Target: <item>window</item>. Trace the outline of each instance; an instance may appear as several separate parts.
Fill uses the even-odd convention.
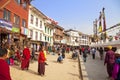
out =
[[[4,8],[3,17],[4,19],[10,21],[11,19],[10,18],[11,14],[9,10],[5,9]]]
[[[46,35],[45,37],[45,42],[46,40]]]
[[[45,34],[46,32],[46,26],[45,28]]]
[[[50,30],[50,36],[51,34],[51,28]]]
[[[20,4],[21,2],[21,0],[14,0],[18,3],[16,4]]]
[[[30,35],[31,39],[33,36],[33,32],[34,31],[30,30]]]
[[[42,33],[40,33],[40,40],[42,40]]]
[[[38,26],[38,18],[36,18],[36,26]]]
[[[48,35],[49,33],[49,27],[48,29]]]
[[[42,21],[40,21],[40,28],[42,28]]]
[[[18,27],[19,27],[20,21],[20,17],[15,14],[14,17],[14,25]]]
[[[22,27],[26,27],[26,23],[25,19],[22,19]]]
[[[38,40],[38,32],[36,32],[35,39]]]
[[[25,0],[23,4],[22,3],[23,8],[27,8],[27,4]]]
[[[31,15],[31,24],[33,24],[34,17],[35,16]]]
[[[49,42],[49,38],[48,36],[48,40]]]
[[[50,37],[50,41],[51,43],[51,39]]]

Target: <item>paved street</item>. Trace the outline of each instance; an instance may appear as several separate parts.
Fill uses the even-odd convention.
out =
[[[86,68],[86,70],[88,74],[89,79],[92,80],[107,80],[107,77],[106,66],[104,66],[104,60],[100,60],[98,52],[96,55],[96,59],[94,60],[92,59],[92,55],[88,55],[87,62],[85,63],[84,64]]]
[[[38,75],[37,70],[37,65],[38,67],[37,61],[33,63],[30,64],[30,67],[28,71],[27,70],[23,71],[21,70],[19,66],[10,66],[11,72],[11,74],[12,80],[80,80],[79,77],[79,75],[78,62],[74,60],[70,59],[70,55],[67,55],[66,59],[64,60],[63,64],[59,63],[56,62],[56,60],[58,56],[59,55],[47,55],[48,60],[47,61],[48,65],[49,63],[48,67],[46,64],[46,69],[45,76],[42,77]]]

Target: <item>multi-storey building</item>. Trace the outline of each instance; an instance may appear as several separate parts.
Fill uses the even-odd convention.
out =
[[[53,43],[53,31],[54,25],[52,25],[51,20],[39,10],[31,5],[30,7],[29,5],[29,21],[28,19],[29,23],[28,21],[29,31],[28,38],[30,39],[31,47],[33,47],[37,52],[39,49],[40,45],[42,45],[46,46],[48,44],[52,45]]]
[[[63,40],[62,38],[61,43],[66,45],[70,45],[70,35],[64,32],[63,35]]]
[[[88,46],[90,43],[90,39],[89,35],[84,34],[76,30],[70,29],[68,30],[66,30],[65,33],[68,34],[70,39],[68,40],[70,40],[68,45],[75,46]]]
[[[69,45],[74,46],[79,46],[79,35],[78,31],[71,29],[67,30],[64,32],[68,34],[69,36],[70,34],[70,41]]]
[[[44,33],[43,30],[44,32],[44,26],[45,20],[47,17],[41,12],[36,8],[31,5],[30,7],[29,5],[29,18],[28,22],[29,30],[28,38],[30,38],[30,42],[31,46],[32,47],[37,51],[44,40],[44,35],[43,37]]]
[[[90,35],[85,34],[81,33],[79,33],[79,45],[82,46],[89,46],[91,41]]]
[[[47,18],[45,22],[44,35],[44,45],[51,46],[53,46],[53,34],[54,28],[56,24],[56,22],[55,21],[50,19],[51,18]]]
[[[19,43],[22,45],[24,45],[26,40],[26,37],[28,29],[27,30],[28,26],[28,23],[27,25],[28,19],[28,11],[29,7],[28,7],[30,2],[28,1],[30,0],[0,0],[0,34],[1,32],[0,37],[0,42],[1,44],[5,42],[6,42],[10,44],[15,42],[17,44],[16,42],[20,41]]]
[[[61,26],[57,25],[54,27],[54,31],[53,35],[54,39],[53,37],[54,43],[55,44],[61,44],[61,40],[63,40],[64,27],[63,29]]]

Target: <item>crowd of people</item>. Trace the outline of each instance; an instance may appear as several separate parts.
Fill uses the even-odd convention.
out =
[[[12,45],[11,46],[7,45],[8,46],[2,47],[0,49],[0,67],[1,65],[0,72],[0,80],[12,80],[10,74],[9,64],[10,66],[15,65],[15,62],[13,61],[16,61],[20,63],[20,66],[21,70],[29,70],[29,65],[31,60],[36,60],[34,59],[35,57],[35,52],[32,48],[32,52],[28,46],[24,46],[23,50],[21,50],[16,47]],[[37,61],[38,59],[38,74],[42,76],[44,76],[45,72],[45,60],[46,62],[45,47],[43,46],[41,46],[39,52],[38,57]]]
[[[86,62],[87,60],[88,55],[92,54],[92,59],[95,59],[95,56],[98,50],[100,56],[100,60],[104,60],[104,65],[106,65],[106,67],[108,74],[110,80],[120,80],[120,56],[117,52],[116,54],[116,49],[113,49],[112,46],[108,46],[107,48],[99,47],[100,48],[92,47],[77,47],[63,46],[65,45],[60,46],[60,45],[52,47],[41,46],[39,50],[39,53],[37,58],[37,60],[35,56],[35,52],[34,48],[32,48],[30,49],[26,44],[22,50],[19,48],[15,46],[11,45],[11,46],[8,45],[5,47],[0,48],[0,62],[1,66],[0,71],[0,79],[5,80],[11,80],[9,68],[9,65],[14,65],[14,60],[15,60],[20,63],[20,66],[21,70],[29,70],[29,67],[30,61],[35,60],[39,61],[38,62],[38,74],[42,76],[46,75],[45,74],[45,65],[48,65],[46,61],[47,60],[46,56],[47,52],[49,54],[53,53],[51,54],[57,54],[58,56],[57,60],[55,61],[62,64],[66,56],[65,57],[65,53],[66,53],[70,54],[68,53],[72,52],[72,54],[71,58],[73,59],[77,59],[78,55],[82,55],[83,57],[83,61]],[[105,56],[104,58],[104,54],[105,52]]]
[[[98,51],[100,59],[101,60],[105,59],[104,60],[104,65],[106,66],[106,70],[108,74],[108,79],[111,80],[120,80],[120,53],[117,52],[117,48],[114,47],[114,48],[111,46],[107,46],[109,47],[91,47],[90,49],[88,48],[84,48],[80,50],[82,50],[83,58],[84,62],[86,62],[87,55],[88,56],[91,52],[92,56],[92,59],[95,59],[95,56]],[[104,56],[105,54],[105,58]]]

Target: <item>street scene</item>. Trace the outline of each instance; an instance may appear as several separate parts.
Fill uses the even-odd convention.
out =
[[[20,68],[20,66],[10,66],[11,70],[11,74],[13,75],[11,75],[13,79],[11,80],[23,80],[24,77],[24,80],[80,80],[79,73],[78,63],[77,60],[73,60],[71,59],[71,55],[67,54],[65,59],[64,59],[63,63],[58,63],[57,60],[58,55],[53,55],[49,54],[51,55],[47,55],[47,61],[48,65],[44,66],[46,67],[45,72],[45,76],[42,76],[42,78],[39,74],[38,76],[38,70],[37,72],[38,67],[38,63],[39,62],[35,61],[31,63],[30,64],[29,70],[27,71],[28,70],[22,71]]]
[[[91,1],[78,0],[72,1],[67,0],[61,1],[52,0],[48,1],[36,0],[0,0],[0,80],[120,80],[120,19],[119,0],[113,1],[99,1],[95,0]]]
[[[100,60],[100,57],[98,51],[96,54],[96,58],[94,59],[92,59],[92,55],[90,55],[89,54],[88,59],[86,63],[84,63],[86,70],[88,74],[89,80],[108,80],[107,77],[108,76],[107,73],[106,66],[104,66],[104,60]]]

